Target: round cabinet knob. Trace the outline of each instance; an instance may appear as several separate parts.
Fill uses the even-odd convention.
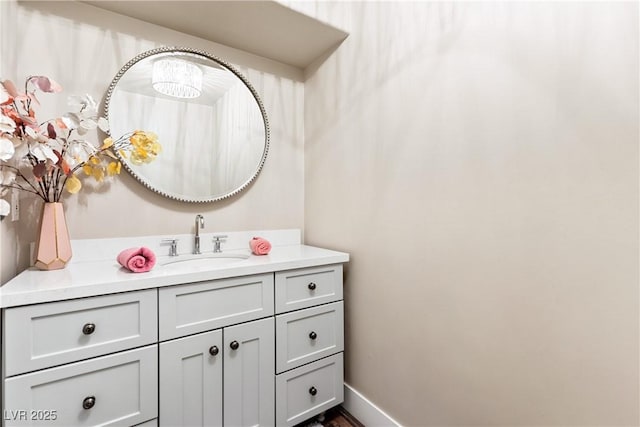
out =
[[[317,334],[313,331],[309,333],[309,337],[311,340],[315,340],[317,338]]]
[[[215,356],[219,353],[219,351],[218,347],[214,345],[215,346],[210,347],[209,350],[210,355]]]
[[[95,331],[96,327],[95,324],[92,323],[88,323],[84,325],[82,329],[83,334],[87,335],[91,335]]]
[[[239,347],[239,343],[235,340],[230,343],[230,348],[233,350],[237,350]]]
[[[90,409],[95,405],[96,399],[94,396],[89,396],[84,399],[82,403],[82,407],[86,410]]]
[[[312,386],[309,390],[309,394],[312,396],[315,396],[317,394],[317,390],[316,388]]]
[[[314,282],[310,282],[308,285],[308,289],[312,291],[316,289],[316,284]]]

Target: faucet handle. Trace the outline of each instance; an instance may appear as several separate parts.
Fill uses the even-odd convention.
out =
[[[227,235],[216,235],[212,236],[214,243],[214,247],[213,252],[217,253],[220,252],[221,252],[221,239],[224,239],[228,237]]]
[[[161,243],[169,243],[170,245],[169,256],[176,256],[178,255],[177,250],[177,243],[179,239],[177,238],[166,238],[161,240]]]

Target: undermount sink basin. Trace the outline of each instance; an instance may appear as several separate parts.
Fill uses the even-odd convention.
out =
[[[164,267],[174,267],[178,268],[189,267],[194,268],[211,267],[215,267],[227,265],[242,261],[248,259],[250,255],[244,254],[218,253],[214,254],[190,255],[177,256],[172,259],[165,261],[160,264]]]

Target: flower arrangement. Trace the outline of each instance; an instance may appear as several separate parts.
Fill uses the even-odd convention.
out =
[[[9,190],[17,190],[35,194],[46,202],[59,202],[64,191],[74,194],[80,191],[82,183],[78,176],[80,171],[100,182],[105,178],[119,174],[121,169],[121,163],[116,153],[136,164],[152,162],[161,150],[156,135],[150,132],[135,130],[116,139],[108,137],[99,145],[92,143],[86,139],[88,133],[98,128],[104,132],[108,131],[107,119],[98,116],[96,102],[88,95],[81,97],[75,96],[69,97],[71,111],[61,116],[38,123],[33,106],[39,106],[37,92],[58,93],[63,89],[56,81],[44,76],[31,76],[25,80],[24,92],[20,92],[11,80],[2,80],[0,91],[0,197],[4,197]],[[0,198],[0,215],[7,215],[10,211],[10,204],[5,200]]]

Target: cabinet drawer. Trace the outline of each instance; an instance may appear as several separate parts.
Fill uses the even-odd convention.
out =
[[[294,368],[340,351],[344,350],[343,323],[343,301],[276,316],[276,369],[278,373]]]
[[[6,375],[9,376],[141,346],[157,342],[157,290],[147,290],[13,308],[5,310],[5,323]]]
[[[276,294],[275,299],[276,309],[276,313],[281,313],[304,308],[320,304],[341,300],[343,296],[342,285],[342,264],[332,265],[278,272],[275,274],[276,286]]]
[[[278,398],[276,404],[276,426],[293,426],[343,402],[344,397],[343,376],[343,352],[276,376],[276,394]]]
[[[52,426],[135,425],[157,417],[158,376],[157,345],[110,355],[10,378],[5,381],[5,414],[20,414],[22,410],[27,412],[26,416],[5,416],[5,426],[43,425]],[[47,420],[37,420],[30,414],[50,414]]]
[[[163,288],[159,290],[159,333],[161,341],[214,329],[232,324],[243,322],[273,315],[273,274],[263,274],[251,276],[217,280]]]

